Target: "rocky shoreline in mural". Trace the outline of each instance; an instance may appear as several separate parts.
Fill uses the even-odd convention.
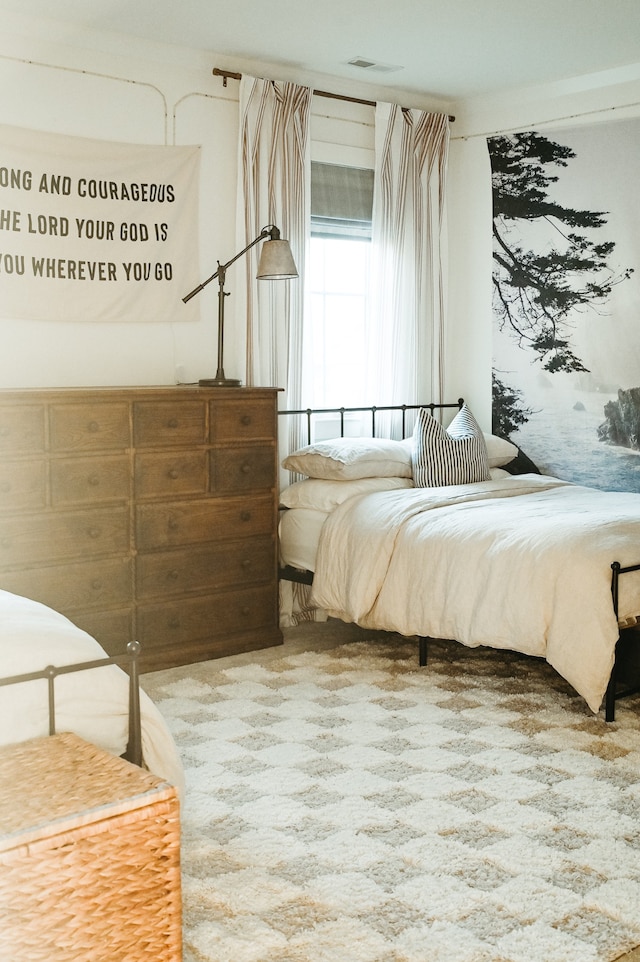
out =
[[[597,432],[599,440],[609,444],[625,447],[635,450],[640,450],[640,388],[633,388],[626,390],[619,390],[617,400],[608,401],[604,408],[605,422],[598,427]]]

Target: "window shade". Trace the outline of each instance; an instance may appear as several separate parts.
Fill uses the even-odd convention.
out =
[[[372,214],[374,174],[373,170],[322,163],[311,162],[311,236],[370,239]]]

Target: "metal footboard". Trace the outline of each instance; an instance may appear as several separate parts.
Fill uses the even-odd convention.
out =
[[[615,704],[617,700],[640,692],[640,685],[636,685],[625,688],[620,691],[617,690],[617,660],[616,658],[605,695],[605,717],[607,722],[615,720]],[[623,574],[640,570],[640,564],[625,566],[616,561],[611,564],[612,574],[611,587],[613,607],[617,620],[619,612],[619,578]]]
[[[56,734],[55,707],[55,680],[57,676],[115,664],[120,666],[124,663],[127,667],[129,678],[129,737],[127,747],[123,757],[134,764],[142,766],[140,699],[138,660],[141,647],[137,640],[127,643],[127,653],[58,667],[51,665],[41,670],[8,677],[0,679],[0,687],[38,680],[47,680],[48,687],[49,735]]]
[[[640,692],[640,684],[631,685],[620,690],[617,689],[617,658],[616,656],[605,694],[605,720],[612,723],[615,719],[615,709],[616,701]],[[619,612],[619,579],[621,575],[632,572],[640,571],[640,563],[623,567],[618,561],[611,563],[612,576],[611,581],[611,588],[613,608],[617,621]],[[429,637],[419,636],[419,665],[423,668],[427,663]]]

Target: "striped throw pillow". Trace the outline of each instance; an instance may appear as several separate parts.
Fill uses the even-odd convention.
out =
[[[483,433],[469,409],[465,403],[446,429],[436,421],[427,409],[420,409],[413,434],[412,468],[414,484],[419,487],[433,487],[484,481],[490,479],[487,448]]]

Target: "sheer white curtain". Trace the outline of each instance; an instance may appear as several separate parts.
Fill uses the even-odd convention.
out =
[[[263,227],[273,224],[280,229],[282,238],[289,241],[299,275],[298,279],[279,281],[256,281],[256,273],[261,244],[253,248],[246,257],[247,385],[280,387],[285,391],[283,403],[287,408],[299,407],[302,353],[304,286],[306,255],[310,217],[310,121],[311,89],[291,83],[258,79],[244,75],[240,84],[240,173],[238,195],[238,247],[243,247],[259,235]]]
[[[447,116],[378,102],[375,119],[375,170],[372,236],[372,296],[368,350],[368,392],[371,403],[410,403],[442,400],[444,354],[444,198],[449,139],[449,122]]]

